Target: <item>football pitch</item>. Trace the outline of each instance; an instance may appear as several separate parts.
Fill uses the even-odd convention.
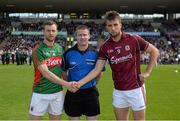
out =
[[[146,120],[180,120],[180,65],[160,65],[154,69],[150,77],[145,82],[147,94],[147,101]],[[26,120],[29,118],[28,113],[28,109],[31,95],[32,91],[33,75],[33,66],[25,65],[18,66],[16,65],[0,65],[0,120]],[[114,120],[115,118],[113,111],[112,104],[112,98],[113,82],[111,76],[111,69],[107,66],[102,78],[97,86],[100,94],[101,114],[98,119],[101,120]],[[66,120],[68,118],[64,113],[62,119]],[[142,71],[145,67],[143,64]],[[48,119],[46,114],[46,117],[43,119]]]

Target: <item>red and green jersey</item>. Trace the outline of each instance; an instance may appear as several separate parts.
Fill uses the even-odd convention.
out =
[[[44,77],[42,75],[38,69],[37,67],[42,64],[46,64],[49,70],[50,71],[56,75],[61,78],[62,77],[62,73],[60,68],[62,64],[62,56],[64,51],[63,51],[62,47],[55,43],[53,47],[49,47],[44,43],[42,43],[39,45],[34,49],[32,54],[33,54],[34,69],[35,77],[33,87],[33,91],[37,93],[48,94],[54,93],[58,92],[62,90],[62,86],[61,86],[50,81]]]

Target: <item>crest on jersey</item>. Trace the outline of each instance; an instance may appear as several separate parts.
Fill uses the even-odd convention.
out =
[[[128,45],[126,45],[125,48],[126,51],[129,51],[130,50],[130,46]]]

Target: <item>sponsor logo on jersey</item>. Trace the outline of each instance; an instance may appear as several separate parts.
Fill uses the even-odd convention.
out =
[[[130,52],[128,55],[117,58],[116,59],[113,55],[110,60],[111,64],[116,64],[127,61],[132,58],[132,54]]]
[[[62,58],[60,57],[55,56],[57,57],[53,57],[46,59],[47,60],[43,61],[43,64],[46,64],[48,67],[59,66],[62,64]]]

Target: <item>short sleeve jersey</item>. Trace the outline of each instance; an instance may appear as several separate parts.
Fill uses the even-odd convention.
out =
[[[50,71],[56,75],[57,76],[61,78],[62,77],[62,73],[60,68],[62,64],[62,56],[64,51],[63,50],[61,46],[59,46],[56,42],[52,47],[48,47],[45,43],[42,43],[35,48],[34,47],[32,54],[33,54],[34,70],[34,78],[33,91],[37,93],[48,94],[54,93],[58,92],[62,90],[62,86],[61,86],[50,81],[46,78],[42,76],[42,75],[38,69],[38,66],[42,64],[48,65],[47,66],[49,71]]]
[[[64,53],[63,66],[63,68],[66,72],[68,69],[68,81],[78,81],[85,77],[92,69],[94,69],[96,62],[98,58],[98,52],[93,49],[93,48],[89,46],[86,51],[82,51],[78,50],[77,45],[75,45],[75,46],[71,48]],[[90,88],[96,85],[96,79],[94,79],[92,80],[81,87],[80,89],[85,89]]]
[[[119,90],[129,90],[137,88],[142,86],[143,82],[142,81],[141,82],[139,77],[140,71],[140,51],[142,51],[146,50],[149,44],[149,43],[139,36],[126,33],[122,32],[121,40],[117,42],[113,41],[111,37],[101,46],[99,53],[99,59],[108,60],[112,70],[112,75],[114,83],[114,87]]]

